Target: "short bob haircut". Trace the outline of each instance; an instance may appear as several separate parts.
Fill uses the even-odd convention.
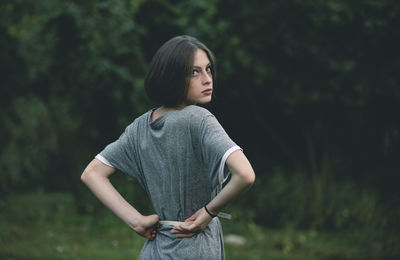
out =
[[[169,40],[160,47],[154,56],[150,64],[145,80],[145,90],[149,98],[154,102],[162,105],[166,107],[176,107],[184,103],[190,82],[190,78],[193,67],[194,57],[196,50],[200,49],[204,51],[207,55],[211,65],[211,69],[213,84],[215,81],[215,58],[211,51],[202,43],[195,38],[190,36],[183,35],[175,37]]]

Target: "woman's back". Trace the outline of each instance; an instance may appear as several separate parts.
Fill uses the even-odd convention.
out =
[[[201,116],[197,114],[201,108],[192,106],[181,110],[176,110],[167,112],[156,120],[150,123],[149,119],[150,115],[148,112],[138,123],[139,132],[136,140],[139,146],[138,161],[141,161],[141,176],[143,176],[143,182],[146,189],[155,209],[161,220],[166,220],[183,221],[210,200],[211,192],[211,184],[207,172],[207,167],[201,159],[199,137],[198,138],[200,125],[198,121]]]
[[[219,172],[223,156],[228,150],[236,145],[229,137],[212,114],[206,109],[196,106],[188,106],[181,110],[176,110],[167,112],[152,122],[151,117],[152,111],[147,112],[132,123],[118,140],[105,148],[100,155],[107,160],[115,167],[136,178],[145,189],[149,196],[160,220],[183,221],[211,200],[225,176],[228,171]],[[175,251],[179,248],[184,251],[188,250],[188,243],[195,243],[197,249],[190,249],[193,256],[196,252],[204,254],[203,250],[212,252],[210,246],[217,247],[213,255],[223,253],[222,234],[219,219],[215,219],[208,226],[206,230],[191,239],[177,239],[174,234],[169,232],[172,226],[162,226],[159,234],[154,241],[147,241],[142,253],[169,252],[166,248],[172,247]]]

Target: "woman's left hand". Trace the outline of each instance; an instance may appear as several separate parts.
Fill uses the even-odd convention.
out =
[[[205,229],[212,219],[212,217],[205,211],[204,207],[202,207],[190,217],[185,220],[185,222],[192,222],[191,224],[187,225],[182,225],[174,226],[174,228],[170,232],[176,234],[177,239],[178,238],[182,238],[191,237],[201,232]]]

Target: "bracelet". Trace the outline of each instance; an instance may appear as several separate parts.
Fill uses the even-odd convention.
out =
[[[206,205],[204,207],[207,213],[213,218],[217,216],[217,215],[212,214],[207,208]]]

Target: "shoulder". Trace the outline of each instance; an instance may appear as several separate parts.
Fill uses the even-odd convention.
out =
[[[185,108],[185,114],[186,112],[185,119],[186,117],[191,129],[191,130],[196,132],[200,131],[201,132],[206,132],[212,129],[216,128],[220,128],[222,127],[217,119],[210,111],[205,108],[194,105],[192,105]]]
[[[191,128],[196,127],[200,127],[211,118],[215,118],[213,114],[208,110],[205,108],[195,105],[189,105],[191,106],[187,106],[183,111],[184,116],[190,124]]]
[[[125,131],[129,133],[136,132],[138,128],[141,128],[146,126],[149,119],[149,116],[152,110],[149,110],[141,115],[132,119],[131,123],[128,125],[126,127]]]
[[[192,105],[188,106],[183,110],[186,116],[188,116],[191,118],[199,119],[203,119],[209,116],[213,116],[213,115],[210,111],[205,108],[195,105]]]
[[[151,109],[139,116],[135,118],[134,119],[132,123],[132,124],[141,123],[143,122],[144,123],[148,122],[149,119],[151,114],[155,109],[156,108],[153,108]]]

